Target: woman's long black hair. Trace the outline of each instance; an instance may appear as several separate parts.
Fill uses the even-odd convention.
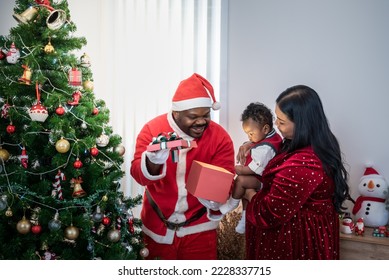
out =
[[[342,155],[338,141],[330,129],[320,98],[316,92],[310,87],[303,85],[299,85],[288,88],[280,94],[276,101],[278,107],[294,124],[294,135],[292,139],[284,140],[283,150],[291,152],[304,147],[311,146],[321,161],[327,174],[332,177],[335,185],[335,191],[333,200],[335,208],[339,213],[343,213],[344,208],[342,204],[345,200],[349,198],[348,173],[343,164]]]

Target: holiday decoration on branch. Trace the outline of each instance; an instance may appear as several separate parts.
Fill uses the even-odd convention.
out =
[[[70,240],[74,240],[78,238],[79,234],[79,229],[76,227],[72,225],[69,226],[65,228],[65,233],[64,231],[65,238],[69,239]]]
[[[23,218],[17,223],[16,228],[18,232],[22,234],[26,234],[30,232],[32,226],[30,221],[25,218],[27,217],[23,216]]]
[[[7,103],[6,103],[2,106],[1,111],[1,117],[4,118],[8,118],[8,115],[9,109],[11,106]]]
[[[65,111],[65,109],[61,106],[63,105],[59,105],[55,112],[56,112],[57,115],[60,116],[64,115]]]
[[[89,56],[85,53],[81,56],[80,60],[80,64],[81,66],[89,68],[91,65],[91,61]]]
[[[109,136],[103,133],[103,134],[100,135],[96,140],[96,142],[97,146],[102,147],[106,147],[108,145],[109,141]]]
[[[99,153],[99,152],[98,148],[94,147],[93,146],[90,150],[90,154],[94,157],[96,157]]]
[[[82,84],[82,74],[81,70],[78,69],[74,67],[69,70],[68,75],[69,85],[74,86],[81,86]]]
[[[18,61],[20,57],[20,53],[19,49],[17,49],[14,42],[12,42],[11,46],[6,55],[6,59],[8,63],[12,64],[16,64]]]
[[[48,227],[50,231],[57,231],[61,228],[62,224],[60,220],[59,219],[59,214],[60,213],[56,212],[54,218],[49,221],[48,223]],[[62,191],[61,193],[61,197],[62,197]],[[61,199],[62,201],[62,198],[60,198]],[[59,195],[59,192],[58,193]]]
[[[6,55],[2,48],[0,46],[0,60],[4,60],[6,57]]]
[[[81,162],[79,158],[78,157],[74,163],[73,162],[73,167],[77,169],[80,169],[83,165],[82,160]]]
[[[6,128],[7,133],[12,134],[15,132],[16,128],[12,123],[12,121]]]
[[[37,100],[35,104],[29,109],[29,114],[30,118],[34,121],[43,122],[47,119],[48,115],[48,112],[46,108],[41,104],[40,97],[41,97],[39,87],[38,82],[36,82],[36,94]]]
[[[92,115],[97,115],[99,112],[98,108],[95,107],[92,112]]]
[[[88,80],[83,82],[83,86],[84,90],[92,92],[94,89],[94,83],[92,81]]]
[[[36,17],[38,13],[38,9],[37,8],[33,6],[29,6],[23,13],[19,14],[13,14],[13,16],[18,22],[22,23],[27,24],[31,21]]]
[[[28,156],[26,150],[26,149],[27,148],[23,147],[22,148],[20,159],[21,164],[23,168],[27,169],[28,165]]]
[[[76,26],[71,20],[70,11],[66,0],[18,0],[9,18],[14,18],[17,23],[6,36],[0,35],[0,127],[0,237],[0,259],[13,260],[57,259],[66,260],[81,260],[106,259],[115,260],[142,259],[149,255],[142,238],[141,220],[132,214],[132,209],[142,203],[142,196],[126,197],[122,191],[121,181],[125,173],[122,169],[124,150],[121,136],[117,135],[109,124],[109,111],[102,100],[96,100],[90,58],[83,49],[86,45],[86,38],[75,36]]]
[[[29,69],[28,65],[22,65],[22,67],[24,70],[23,74],[21,78],[19,78],[20,83],[23,84],[30,85],[31,83],[31,78],[32,72],[30,68]]]
[[[5,162],[9,160],[8,159],[10,158],[10,155],[8,151],[0,146],[0,164]]]
[[[44,48],[44,52],[47,54],[55,53],[54,52],[55,50],[52,44],[51,43],[51,39],[49,36],[49,40],[47,44]]]
[[[62,137],[61,138],[61,139],[57,141],[55,146],[56,150],[60,153],[66,153],[68,152],[70,148],[70,144],[68,140],[67,140]]]
[[[57,174],[56,174],[54,182],[52,185],[53,189],[51,193],[51,195],[53,198],[58,197],[59,200],[63,200],[63,196],[62,192],[61,181],[62,181],[66,180],[65,175],[61,170],[58,170]]]
[[[86,192],[83,189],[81,185],[81,184],[83,181],[81,177],[77,177],[79,178],[72,178],[70,182],[71,186],[71,187],[73,190],[72,198],[80,198],[86,196]]]
[[[119,154],[120,156],[124,156],[125,152],[125,147],[121,144],[116,147],[115,148],[115,152]]]
[[[78,90],[74,92],[73,92],[72,96],[72,100],[70,100],[66,103],[73,106],[74,106],[78,105],[80,100],[82,96],[82,93]]]

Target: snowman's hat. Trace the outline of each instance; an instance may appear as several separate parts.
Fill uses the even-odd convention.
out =
[[[370,176],[375,175],[380,176],[378,172],[371,166],[373,165],[367,165],[367,167],[366,168],[363,176]]]

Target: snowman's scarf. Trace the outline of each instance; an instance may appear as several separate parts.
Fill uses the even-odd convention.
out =
[[[354,215],[359,211],[361,207],[363,202],[366,201],[382,202],[383,204],[385,201],[386,200],[382,198],[372,197],[361,196],[359,197],[358,197],[353,208],[352,212]]]

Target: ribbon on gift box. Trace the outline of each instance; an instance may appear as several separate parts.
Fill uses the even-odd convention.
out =
[[[176,132],[169,132],[167,133],[160,133],[157,137],[153,137],[152,145],[153,144],[161,144],[161,149],[166,149],[167,147],[167,143],[169,141],[179,140],[183,138],[177,136]],[[162,147],[162,145],[166,145],[166,146]]]
[[[153,137],[152,143],[148,146],[148,150],[151,151],[159,150],[164,149],[171,148],[171,154],[173,162],[178,162],[179,154],[179,150],[187,148],[192,148],[197,147],[197,145],[195,141],[185,140],[180,137],[179,138],[175,132],[170,132],[168,133],[160,133],[157,137]],[[174,142],[174,141],[178,141],[179,142]]]

